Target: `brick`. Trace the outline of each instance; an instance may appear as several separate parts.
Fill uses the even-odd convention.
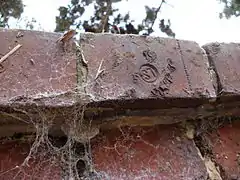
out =
[[[76,60],[75,49],[74,51],[73,41],[69,41],[66,47],[60,43],[56,43],[57,40],[61,35],[57,33],[51,33],[34,31],[12,30],[0,29],[0,37],[1,41],[0,46],[0,58],[14,48],[16,45],[21,44],[21,48],[11,55],[1,64],[0,71],[0,82],[1,86],[0,91],[0,105],[6,105],[17,102],[22,103],[29,99],[37,101],[38,100],[47,106],[53,106],[72,105],[74,100],[69,92],[73,91],[77,84]]]
[[[95,101],[100,101],[125,99],[144,99],[185,98],[199,99],[215,97],[215,93],[208,70],[208,61],[204,52],[195,42],[178,40],[165,38],[128,35],[94,34],[87,33],[81,35],[80,43],[83,50],[84,59],[88,62],[88,72],[86,88],[87,93],[92,95]],[[152,106],[150,102],[147,106]]]
[[[95,167],[98,174],[103,177],[100,179],[121,179],[125,180],[132,179],[140,179],[169,180],[167,179],[175,180],[198,179],[206,180],[208,175],[203,162],[198,153],[193,141],[186,138],[179,126],[172,126],[160,125],[162,126],[144,127],[127,127],[116,130],[117,129],[107,130],[103,131],[101,135],[92,140],[92,150],[94,167]]]
[[[212,151],[214,159],[218,165],[222,168],[222,175],[224,179],[228,180],[240,179],[240,140],[239,142],[240,136],[240,123],[239,121],[235,121],[231,124],[230,124],[218,129],[218,131],[213,133],[209,136],[209,141]]]
[[[24,165],[24,161],[27,156],[28,156],[31,145],[26,142],[14,141],[12,142],[1,142],[0,147],[0,179],[3,180],[15,179],[18,180],[39,179],[53,180],[57,180],[61,178],[60,173],[60,169],[54,163],[50,163],[48,158],[46,157],[40,157],[42,158],[34,157],[37,159],[29,159],[28,163]],[[35,162],[33,163],[30,161],[34,160]]]
[[[209,44],[203,46],[203,47],[206,51],[209,57],[210,62],[213,69],[215,69],[217,75],[218,87],[218,95],[221,96],[238,96],[240,91],[240,87],[239,78],[240,74],[239,70],[240,62],[239,63],[240,55],[240,44],[232,43],[226,44],[228,43],[211,43]]]

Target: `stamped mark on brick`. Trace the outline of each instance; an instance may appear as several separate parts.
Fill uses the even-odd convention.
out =
[[[142,79],[144,81],[148,83],[151,83],[156,81],[159,76],[159,73],[156,67],[150,64],[144,64],[140,67],[139,71],[139,75]]]
[[[152,90],[151,93],[150,97],[161,98],[165,97],[169,92],[170,88],[170,86],[173,82],[173,78],[172,74],[176,69],[176,68],[173,64],[173,62],[171,58],[167,58],[167,64],[166,68],[164,68],[162,72],[163,72],[163,80],[161,80],[157,87]]]
[[[154,51],[148,50],[144,50],[143,53],[143,55],[148,62],[148,63],[152,63],[156,61],[157,57],[157,55]]]
[[[167,66],[162,69],[161,73],[159,73],[159,68],[154,64],[157,60],[157,54],[153,51],[147,50],[143,50],[143,55],[148,63],[141,65],[138,72],[132,74],[132,79],[134,84],[138,84],[140,80],[141,81],[148,84],[151,84],[159,82],[156,87],[151,90],[150,93],[150,97],[161,98],[165,97],[165,95],[169,93],[170,86],[173,82],[173,78],[172,74],[176,69],[173,62],[171,58],[166,58]]]

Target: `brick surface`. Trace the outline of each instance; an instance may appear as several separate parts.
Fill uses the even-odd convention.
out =
[[[144,99],[183,98],[215,97],[215,93],[208,70],[208,61],[204,52],[195,42],[185,41],[180,41],[172,39],[153,37],[149,37],[129,35],[92,34],[82,34],[80,41],[83,52],[84,59],[88,62],[87,93],[92,95],[98,101],[102,100],[131,99]]]
[[[134,179],[175,180],[193,180],[191,179],[203,180],[207,180],[207,173],[204,165],[198,154],[197,150],[194,145],[193,141],[186,139],[182,132],[178,126],[154,126],[156,127],[137,128],[139,127],[129,128],[122,128],[121,131],[114,129],[104,132],[93,140],[92,146],[93,160],[97,172],[102,175],[102,179],[119,179],[126,180]]]
[[[92,140],[92,151],[94,166],[103,179],[143,179],[180,180],[207,179],[208,175],[202,159],[200,157],[193,141],[186,138],[180,126],[176,125],[153,126],[151,125],[174,123],[188,119],[200,119],[205,117],[226,116],[239,116],[239,97],[240,86],[239,79],[240,75],[238,71],[240,55],[240,44],[210,43],[201,48],[194,42],[164,38],[129,35],[94,34],[89,33],[81,34],[80,45],[82,51],[78,52],[72,40],[65,43],[56,43],[61,34],[32,31],[12,30],[0,29],[0,59],[20,43],[21,47],[4,61],[0,63],[0,117],[1,131],[0,136],[7,136],[17,132],[36,131],[31,125],[23,124],[29,118],[32,123],[39,120],[40,115],[44,114],[44,119],[50,120],[59,125],[67,124],[71,126],[74,118],[82,120],[82,114],[78,117],[74,116],[83,109],[74,109],[72,105],[77,101],[73,91],[77,89],[84,89],[86,94],[94,102],[88,103],[89,99],[81,99],[81,103],[87,104],[84,114],[84,119],[94,125],[104,128],[113,128],[130,125],[144,125],[153,127],[127,127],[120,129],[104,130]],[[29,152],[29,145],[14,143],[0,145],[0,179],[36,179],[44,177],[44,179],[60,179],[58,168],[48,163],[50,159],[41,157],[41,164],[35,162],[29,166],[20,166]],[[206,135],[210,140],[207,148],[211,147],[213,158],[221,168],[222,179],[240,180],[240,121],[232,124],[219,129],[217,133]],[[74,139],[84,136],[84,131],[75,128]],[[36,112],[34,107],[28,108],[31,101],[45,107],[39,107]],[[15,108],[15,102],[26,106],[20,110]],[[216,92],[219,97],[216,102],[209,104],[209,100],[216,99]],[[235,102],[223,103],[222,99],[227,99]],[[108,108],[102,109],[105,104]],[[14,124],[21,121],[21,124]]]
[[[66,47],[60,43],[56,43],[57,39],[62,35],[56,33],[52,33],[32,31],[8,30],[4,29],[0,29],[0,37],[1,41],[0,46],[0,57],[2,57],[19,44],[23,46],[11,55],[2,63],[0,69],[0,82],[1,86],[0,91],[0,104],[2,105],[17,102],[23,102],[27,99],[42,99],[42,102],[49,106],[68,105],[73,103],[73,100],[68,92],[72,91],[76,86],[77,79],[76,74],[76,58],[72,40]]]
[[[236,180],[240,179],[240,121],[235,121],[231,124],[225,126],[221,128],[215,133],[211,134],[210,139],[210,145],[212,148],[213,155],[216,162],[216,163],[221,166],[223,171],[222,175],[226,177],[222,178],[228,180]]]
[[[240,74],[239,69],[240,63],[239,58],[240,60],[240,44],[232,43],[227,44],[225,43],[212,43],[204,46],[202,47],[205,49],[209,56],[209,60],[211,61],[211,64],[215,69],[217,73],[218,79],[218,93],[221,95],[239,95],[240,91],[240,85],[239,80]]]
[[[54,162],[52,164],[47,157],[43,158],[39,158],[35,156],[36,159],[31,159],[30,158],[28,162],[25,158],[29,155],[30,148],[31,146],[32,145],[25,142],[24,143],[19,141],[18,142],[14,141],[16,142],[9,142],[1,143],[0,146],[0,179],[3,180],[8,180],[12,179],[19,180],[30,180],[28,179],[36,180],[40,180],[44,179],[49,180],[58,180],[61,178],[60,173],[60,171]],[[27,163],[23,163],[26,161]],[[34,160],[34,164],[33,161],[31,160]]]

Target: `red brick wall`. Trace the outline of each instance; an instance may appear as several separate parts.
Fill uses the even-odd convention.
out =
[[[165,38],[128,35],[94,34],[81,34],[78,48],[72,40],[64,43],[56,42],[61,35],[56,33],[0,29],[0,133],[1,137],[10,136],[17,132],[25,133],[37,132],[39,144],[22,144],[19,139],[14,141],[9,141],[3,138],[0,148],[0,179],[59,179],[63,172],[76,173],[69,170],[82,166],[76,152],[81,146],[69,146],[75,157],[67,157],[71,165],[68,165],[61,153],[66,150],[67,146],[57,149],[50,143],[46,143],[50,126],[54,125],[55,130],[53,134],[57,135],[57,131],[63,125],[70,139],[67,143],[85,140],[92,137],[91,148],[87,151],[88,156],[84,156],[85,166],[88,172],[94,170],[105,179],[209,179],[240,179],[240,172],[239,121],[220,127],[214,127],[215,131],[200,133],[202,126],[195,125],[192,129],[175,123],[187,120],[195,120],[194,124],[202,119],[211,122],[221,117],[239,117],[239,99],[240,85],[239,81],[240,53],[240,45],[236,43],[212,43],[200,47],[196,42]],[[29,160],[30,165],[23,163],[29,152],[30,146],[37,147]],[[18,50],[13,49],[18,45],[22,45]],[[92,128],[90,134],[88,128],[90,123]],[[16,36],[20,31],[24,36]],[[78,121],[84,117],[84,123]],[[62,166],[68,169],[61,170]]]

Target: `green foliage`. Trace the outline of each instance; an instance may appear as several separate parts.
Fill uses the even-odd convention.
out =
[[[20,18],[20,17],[23,12],[24,4],[23,6],[22,0],[0,0],[0,27],[7,27],[8,25],[8,21],[10,17],[16,18]]]
[[[223,18],[224,17],[228,19],[233,16],[237,16],[236,17],[240,16],[240,0],[220,0],[220,2],[224,4],[224,8],[222,13],[220,13],[220,18]]]
[[[140,34],[149,35],[154,32],[153,27],[157,18],[158,13],[159,13],[162,6],[165,2],[164,0],[160,1],[159,7],[153,7],[145,6],[146,11],[146,15],[141,24],[133,25],[134,20],[131,20],[129,13],[125,14],[119,13],[119,9],[113,8],[113,4],[124,0],[71,0],[71,4],[63,8],[63,6],[59,8],[59,16],[56,17],[56,27],[55,31],[57,32],[62,31],[66,31],[72,27],[79,28],[83,28],[87,32],[92,32],[97,33],[108,32],[124,34]],[[175,32],[174,34],[170,27],[170,23],[164,25],[164,19],[160,19],[162,20],[158,20],[160,30],[168,35],[168,36],[175,37]],[[83,20],[82,17],[86,11],[90,4],[94,6],[94,10],[91,15],[89,20]]]
[[[36,19],[32,18],[33,19],[28,20],[30,19],[26,19],[25,22],[25,29],[28,29],[33,30],[37,22]]]

